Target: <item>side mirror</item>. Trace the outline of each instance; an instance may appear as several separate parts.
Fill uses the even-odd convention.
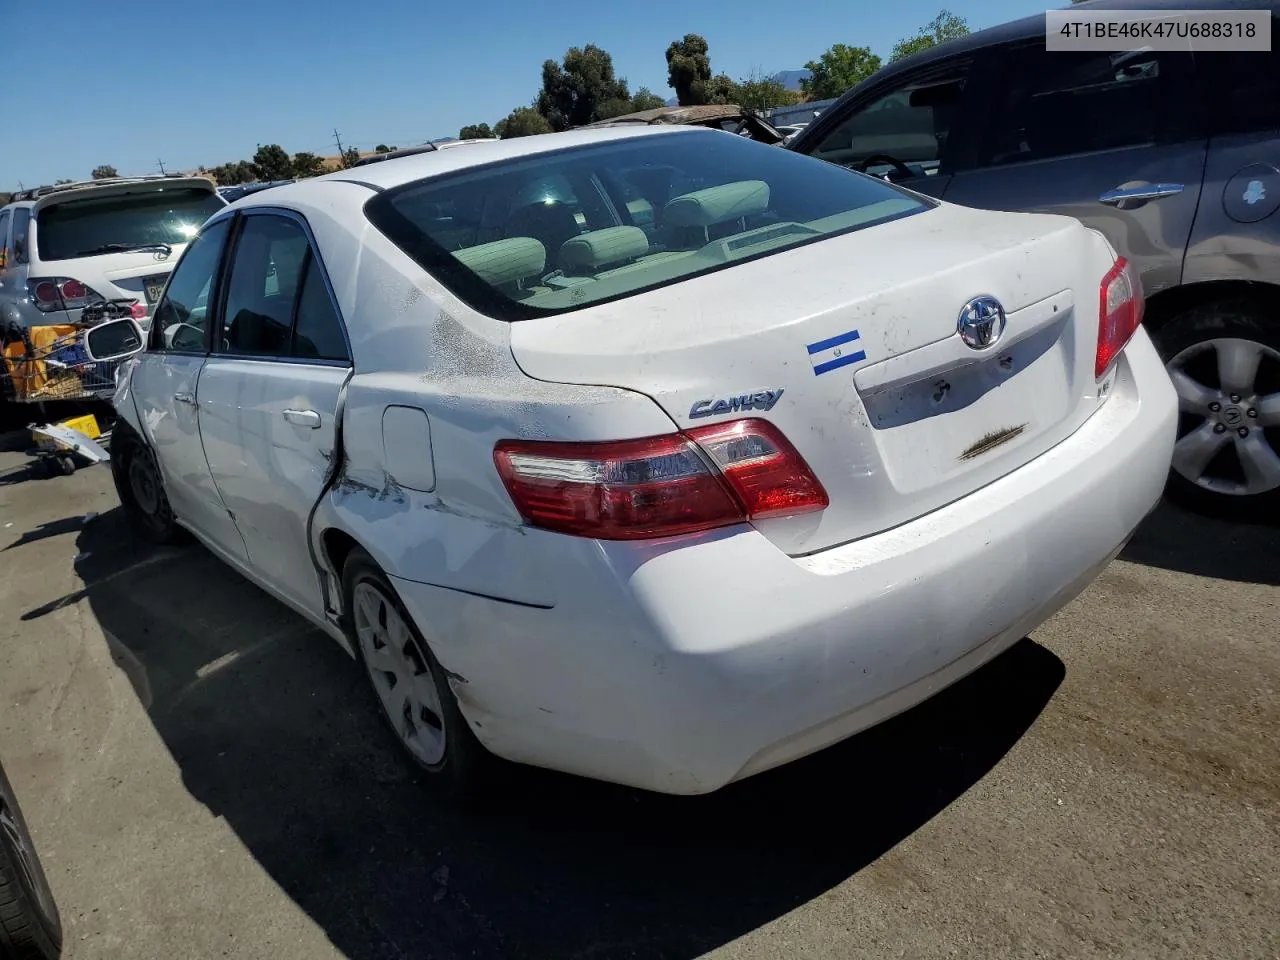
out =
[[[141,352],[144,347],[144,337],[138,324],[132,318],[121,318],[105,322],[90,328],[84,334],[83,343],[86,354],[91,361],[119,360]]]

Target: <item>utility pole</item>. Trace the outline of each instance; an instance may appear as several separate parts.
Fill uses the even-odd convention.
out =
[[[162,176],[166,175],[166,173],[164,165],[163,160],[158,158],[157,162]]]
[[[335,141],[337,145],[338,152],[340,157],[342,156],[344,152],[339,133],[335,126],[333,133]]]

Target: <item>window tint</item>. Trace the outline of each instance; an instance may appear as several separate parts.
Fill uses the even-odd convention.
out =
[[[9,233],[9,228],[11,216],[10,211],[0,212],[0,269],[8,267],[12,261],[12,256],[10,252]]]
[[[25,263],[29,262],[28,239],[28,229],[31,217],[30,208],[20,207],[13,210],[12,247],[13,260],[20,263]]]
[[[248,216],[236,242],[228,281],[221,351],[234,354],[288,356],[294,304],[309,250],[308,239],[301,226],[291,219],[268,215]]]
[[[1004,92],[996,106],[988,135],[981,140],[980,165],[998,165],[1149,144],[1158,140],[1162,101],[1169,92],[1169,56],[1149,51],[1125,52],[1048,52],[1040,45],[1010,50],[1006,62]]]
[[[68,200],[42,209],[38,216],[38,247],[41,260],[54,260],[104,254],[118,251],[121,245],[165,243],[172,245],[187,243],[204,221],[225,206],[216,195],[206,190],[182,189],[165,189],[139,193]]]
[[[153,319],[153,345],[156,349],[203,352],[205,348],[205,334],[211,295],[221,253],[231,221],[227,219],[214,224],[192,241],[172,274],[165,293],[156,309]]]
[[[858,169],[867,159],[877,155],[891,157],[905,164],[921,177],[935,173],[943,157],[948,137],[955,121],[969,70],[968,64],[959,64],[941,73],[935,73],[883,94],[857,110],[819,142],[811,153],[814,157]],[[868,166],[869,172],[878,172],[883,165]]]
[[[885,183],[788,151],[717,131],[690,129],[552,151],[413,182],[378,195],[365,205],[366,214],[392,241],[476,310],[512,320],[567,311],[622,297],[932,208],[929,203]]]
[[[309,257],[297,309],[297,317],[294,335],[292,355],[301,358],[333,360],[348,360],[348,355],[340,320],[324,283],[320,263],[313,257]]]
[[[348,360],[341,323],[324,282],[323,272],[303,227],[293,218],[260,214],[247,216],[235,245],[228,281],[220,352],[243,355],[333,360]]]
[[[1207,79],[1206,89],[1208,113],[1215,134],[1221,135],[1280,130],[1280,46],[1273,46],[1272,51],[1241,54],[1210,52],[1196,54],[1196,70]],[[1272,36],[1280,36],[1280,18],[1273,17]]]

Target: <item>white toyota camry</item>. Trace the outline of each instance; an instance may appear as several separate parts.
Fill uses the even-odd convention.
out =
[[[934,201],[861,174],[714,130],[594,130],[481,144],[375,164],[254,194],[210,218],[176,267],[156,312],[148,346],[121,374],[113,462],[120,499],[140,531],[159,542],[189,534],[342,643],[360,660],[401,744],[448,791],[481,785],[491,755],[668,793],[704,793],[815,751],[914,705],[993,658],[1075,596],[1116,553],[1162,494],[1175,434],[1176,394],[1141,324],[1142,296],[1135,274],[1099,234],[1064,216],[985,212]]]

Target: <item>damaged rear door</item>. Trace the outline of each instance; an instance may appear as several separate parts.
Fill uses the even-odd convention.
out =
[[[351,371],[347,341],[323,264],[304,220],[295,214],[266,209],[246,212],[234,248],[214,350],[201,377],[198,396],[201,432],[211,473],[244,538],[250,562],[268,584],[303,607],[319,614],[323,609],[320,581],[310,553],[307,529],[310,515],[324,488],[334,456],[340,398]]]

